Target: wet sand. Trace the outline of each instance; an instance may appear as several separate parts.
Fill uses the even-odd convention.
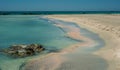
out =
[[[105,59],[108,62],[109,66],[107,70],[120,70],[120,17],[119,13],[118,15],[113,14],[115,15],[110,15],[104,14],[96,15],[93,14],[89,15],[51,15],[46,17],[50,18],[66,21],[73,22],[82,27],[87,29],[100,35],[100,37],[104,39],[106,44],[104,48],[102,48],[99,50],[93,53],[94,54],[100,56],[100,57]]]
[[[108,65],[104,59],[94,54],[84,53],[81,54],[80,50],[78,50],[82,47],[93,47],[97,44],[96,43],[95,41],[91,39],[86,37],[86,36],[81,35],[80,30],[79,28],[75,28],[70,26],[68,26],[61,24],[55,24],[56,26],[64,29],[65,28],[69,30],[66,34],[66,36],[77,40],[81,40],[85,42],[80,42],[76,44],[70,45],[68,48],[64,49],[57,53],[52,53],[46,56],[38,58],[33,59],[29,61],[28,62],[24,67],[24,70],[78,70],[80,69],[85,70],[89,69],[90,70],[106,70]],[[56,18],[56,16],[47,16],[50,18]],[[58,20],[60,16],[57,16],[57,18]]]

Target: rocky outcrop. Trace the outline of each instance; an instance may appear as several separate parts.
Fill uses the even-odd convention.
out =
[[[39,44],[31,44],[29,45],[13,45],[8,48],[3,50],[2,52],[3,52],[11,56],[16,57],[25,57],[34,55],[43,51],[44,50],[46,49],[41,45]]]

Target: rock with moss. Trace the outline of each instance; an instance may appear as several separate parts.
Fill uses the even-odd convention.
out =
[[[1,51],[11,56],[16,57],[25,57],[34,55],[41,52],[45,50],[45,49],[42,45],[38,44],[31,44],[29,45],[13,45],[8,48],[4,49],[5,50]]]

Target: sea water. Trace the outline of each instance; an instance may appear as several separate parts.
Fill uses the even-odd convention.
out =
[[[88,47],[83,48],[77,53],[70,54],[65,56],[65,57],[69,59],[61,65],[58,69],[59,70],[80,70],[78,69],[87,70],[87,69],[94,70],[98,70],[103,69],[101,70],[106,70],[107,65],[106,61],[98,56],[91,54],[93,52],[98,50],[102,47],[103,47],[105,43],[104,42],[98,35],[87,30],[83,28],[79,27],[73,23],[69,22],[67,22],[56,20],[51,21],[51,20],[43,18],[39,16],[35,16],[29,15],[30,16],[20,15],[12,15],[8,16],[0,16],[0,49],[6,48],[10,46],[10,45],[17,44],[29,44],[33,43],[42,44],[46,49],[47,50],[35,56],[28,57],[24,58],[17,58],[17,59],[9,57],[1,53],[0,54],[0,69],[3,70],[21,70],[25,63],[31,59],[42,56],[46,55],[51,52],[59,52],[59,50],[61,50],[69,46],[70,45],[75,44],[83,41],[79,41],[69,38],[65,37],[67,29],[62,29],[58,27],[57,28],[54,24],[58,23],[71,26],[74,27],[80,28],[80,30],[81,34],[95,41],[97,44],[92,47],[86,48]],[[91,69],[89,68],[92,67]]]
[[[56,52],[70,45],[77,43],[77,41],[73,40],[69,39],[71,38],[66,38],[65,36],[65,32],[64,32],[59,28],[53,25],[53,22],[50,22],[49,20],[41,18],[40,16],[32,16],[28,15],[30,16],[18,15],[10,15],[6,16],[0,16],[0,49],[2,49],[12,46],[10,45],[19,44],[30,44],[34,43],[41,44],[46,48],[46,51],[41,53],[42,54],[38,55],[39,56],[47,54],[51,52]],[[21,65],[22,64],[30,59],[37,57],[37,55],[35,56],[28,57],[24,58],[17,58],[17,59],[9,57],[1,53],[0,54],[0,69],[5,70],[19,70],[19,69]]]

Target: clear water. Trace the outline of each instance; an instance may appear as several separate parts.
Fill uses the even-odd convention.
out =
[[[98,35],[80,27],[79,27],[73,23],[69,22],[67,22],[56,20],[51,21],[47,19],[42,18],[39,16],[34,16],[28,15],[30,16],[18,15],[12,15],[8,16],[0,16],[0,49],[9,47],[10,45],[15,44],[27,44],[36,43],[44,45],[44,46],[47,50],[38,55],[24,58],[18,58],[16,59],[6,56],[5,55],[0,53],[0,70],[20,70],[23,64],[24,63],[31,59],[38,57],[43,56],[51,52],[55,52],[65,48],[70,45],[77,43],[79,42],[73,39],[67,38],[65,36],[66,33],[65,32],[69,30],[65,29],[63,30],[53,25],[57,23],[58,23],[66,25],[69,25],[73,27],[77,27],[81,29],[80,30],[81,34],[89,38],[90,38],[96,42],[96,46],[95,44],[94,47],[85,47],[78,50],[78,52],[67,55],[64,56],[68,59],[68,60],[61,65],[58,69],[59,70],[89,70],[106,70],[108,65],[107,66],[107,62],[102,58],[98,56],[90,54],[95,51],[96,51],[105,45],[104,41]]]
[[[17,15],[13,15],[9,16],[0,16],[0,49],[6,48],[10,46],[10,45],[17,44],[28,44],[35,43],[44,45],[44,46],[47,50],[39,55],[35,56],[28,57],[24,58],[20,58],[16,59],[6,56],[5,55],[0,53],[0,69],[5,70],[19,70],[20,67],[23,62],[24,64],[24,62],[29,60],[30,59],[47,54],[49,52],[53,52],[64,48],[68,46],[69,45],[76,43],[76,41],[70,39],[65,37],[65,33],[59,28],[53,25],[53,22],[49,22],[47,19],[43,19],[39,16],[25,16],[21,15],[23,16]]]

